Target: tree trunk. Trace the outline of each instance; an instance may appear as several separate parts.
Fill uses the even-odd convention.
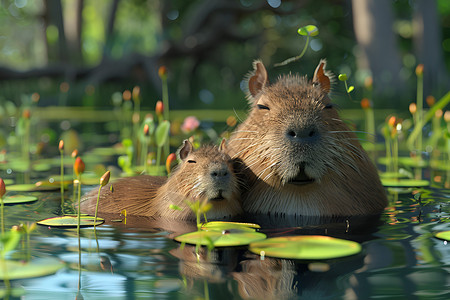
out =
[[[59,0],[44,0],[45,8],[45,28],[47,32],[46,36],[48,57],[48,62],[67,62],[68,58],[67,52],[68,48],[67,47],[64,29],[63,17],[61,1]],[[55,27],[57,31],[57,41],[53,41],[48,39],[49,34],[48,33],[49,28],[53,28],[51,26]]]
[[[114,26],[116,18],[118,6],[120,0],[114,0],[111,5],[111,6],[107,22],[107,25],[105,29],[105,45],[103,51],[103,59],[107,59],[110,55],[110,49],[112,48],[114,41]]]
[[[424,96],[437,93],[439,97],[449,89],[449,77],[445,67],[445,63],[443,55],[441,29],[439,24],[436,1],[434,0],[415,0],[415,11],[413,19],[413,29],[414,34],[413,38],[414,44],[414,48],[418,63],[424,64]]]
[[[390,98],[400,94],[405,89],[404,82],[400,76],[400,71],[402,66],[401,59],[399,55],[395,36],[392,30],[393,25],[392,0],[352,0],[353,17],[355,34],[361,54],[357,57],[359,69],[369,70],[373,77],[374,91],[376,95]]]
[[[84,0],[78,0],[66,2],[67,7],[65,7],[64,12],[64,22],[65,36],[66,36],[69,53],[70,60],[74,63],[81,63],[82,61],[81,39],[82,29],[82,15],[84,4]]]

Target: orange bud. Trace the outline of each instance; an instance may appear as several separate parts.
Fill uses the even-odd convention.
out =
[[[145,124],[143,130],[145,136],[147,136],[149,133],[149,128],[148,124]]]
[[[171,171],[176,162],[176,155],[173,153],[169,154],[169,155],[166,160],[166,169],[169,175]]]
[[[394,127],[395,127],[396,122],[396,118],[395,116],[391,116],[388,121],[389,126]]]
[[[69,91],[70,87],[69,83],[65,82],[62,82],[60,85],[60,91],[64,93],[67,93]]]
[[[416,103],[411,103],[409,106],[409,110],[412,115],[414,115],[416,113],[417,109]]]
[[[28,119],[30,119],[31,114],[29,109],[24,109],[23,114],[22,113],[23,118]]]
[[[424,69],[424,65],[423,64],[419,64],[419,66],[418,64],[415,70],[416,75],[419,77],[423,76]]]
[[[435,100],[434,96],[430,95],[426,97],[426,103],[427,103],[429,107],[431,107],[435,104]]]
[[[79,176],[83,173],[85,169],[85,165],[83,161],[80,157],[77,157],[74,164],[74,170],[76,175]]]
[[[0,197],[1,199],[6,192],[6,187],[4,182],[2,178],[0,178]]]
[[[446,111],[444,114],[444,119],[447,123],[450,122],[450,111]]]
[[[160,68],[159,66],[158,73],[159,77],[162,79],[163,79],[167,78],[167,74],[168,72],[167,67],[163,66],[161,66]]]
[[[32,102],[37,103],[39,101],[40,97],[39,93],[36,92],[32,94],[31,97]]]
[[[438,119],[442,118],[443,115],[443,111],[440,109],[438,109],[435,113],[435,117]]]
[[[132,91],[132,96],[133,100],[136,100],[134,101],[138,100],[138,99],[140,95],[140,88],[139,86],[135,86]]]
[[[126,101],[132,100],[131,99],[132,96],[131,91],[127,90],[126,90],[125,90],[122,95],[123,96],[123,100]]]
[[[110,171],[106,171],[100,179],[100,184],[102,187],[106,185],[106,183],[107,185],[110,179]]]
[[[72,159],[73,158],[76,158],[77,157],[79,153],[77,149],[74,149],[71,154]]]
[[[156,105],[155,110],[157,116],[162,116],[164,110],[164,106],[162,102],[163,101],[157,101]]]
[[[138,112],[134,112],[132,116],[132,123],[135,124],[139,123],[140,119],[140,114]]]
[[[60,151],[63,151],[64,149],[64,141],[62,140],[60,140],[59,145],[58,147]]]
[[[361,106],[363,109],[367,109],[371,108],[371,103],[369,99],[365,98],[364,97],[361,101]]]

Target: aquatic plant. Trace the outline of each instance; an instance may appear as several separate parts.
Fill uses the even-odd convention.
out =
[[[78,203],[77,222],[77,231],[78,235],[80,233],[80,229],[81,203],[81,176],[83,172],[84,174],[85,169],[85,165],[81,157],[77,157],[74,164],[74,169],[76,176],[77,174],[78,198]]]
[[[349,86],[347,82],[348,78],[346,74],[344,73],[338,75],[338,80],[344,82],[345,88],[348,95],[350,99],[351,100],[353,101],[350,94],[354,89],[354,86]]]
[[[4,182],[2,178],[0,178],[0,202],[1,226],[1,233],[4,234],[4,206],[3,197],[6,192],[6,187]]]
[[[62,140],[60,140],[58,148],[60,153],[60,182],[61,202],[61,211],[63,215],[64,213],[64,141]]]
[[[162,104],[163,104],[161,108],[163,111],[164,120],[169,121],[169,100],[168,79],[168,70],[166,66],[161,66],[158,70],[158,74],[161,79],[162,83]],[[170,152],[170,150],[169,139],[167,139],[164,144],[164,152],[167,156]]]
[[[99,203],[101,188],[105,186],[109,182],[110,178],[110,171],[106,171],[100,179],[100,186],[98,192],[97,200],[96,205],[94,219],[94,228],[97,221],[97,216]]]
[[[307,49],[309,44],[310,38],[313,37],[317,36],[319,33],[319,28],[314,25],[306,25],[306,26],[298,28],[297,33],[302,36],[306,36],[306,40],[304,48],[298,56],[292,57],[285,60],[283,62],[277,63],[274,65],[275,67],[287,65],[288,64],[296,61],[303,57],[306,52]]]

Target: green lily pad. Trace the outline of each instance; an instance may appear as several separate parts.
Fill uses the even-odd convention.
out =
[[[37,222],[37,224],[46,226],[57,227],[77,227],[77,224],[78,220],[76,216],[69,216],[65,215],[67,216],[59,216],[45,219]],[[94,222],[94,217],[92,216],[80,216],[80,227],[98,226],[104,223],[104,219],[97,217],[97,222]]]
[[[322,259],[329,259],[343,257],[353,255],[359,253],[361,250],[361,245],[355,242],[326,236],[320,236],[292,236],[271,238],[261,241],[251,243],[249,247],[250,251],[256,254],[281,258],[313,260]]]
[[[202,230],[185,234],[175,237],[176,241],[182,242],[190,244],[197,244],[205,246],[213,245],[215,247],[221,247],[236,246],[247,245],[255,241],[261,240],[266,238],[266,235],[262,233],[253,231],[251,232],[245,230],[239,229],[231,229],[229,230]]]
[[[24,288],[20,287],[13,287],[8,291],[5,289],[0,289],[0,298],[2,299],[6,299],[6,295],[8,295],[14,297],[19,298],[24,295],[25,295],[26,292]]]
[[[41,184],[41,182],[38,182],[38,184],[19,184],[11,185],[7,186],[6,191],[22,192],[45,191],[51,191],[60,189],[60,185],[51,185]]]
[[[15,184],[14,183],[14,180],[12,179],[4,179],[4,183],[6,186],[11,185]]]
[[[59,269],[63,268],[65,264],[57,259],[53,258],[39,258],[29,262],[8,260],[4,261],[0,261],[0,265],[5,264],[7,272],[5,277],[4,267],[0,267],[0,279],[4,280],[6,276],[10,280],[32,278],[50,275],[56,273]]]
[[[203,224],[201,228],[204,230],[220,230],[239,229],[253,231],[260,228],[260,225],[252,223],[229,222],[223,221],[211,221],[213,222],[208,222]]]
[[[38,200],[38,198],[34,196],[24,195],[14,195],[12,196],[8,196],[4,198],[3,199],[3,203],[6,204],[17,204],[24,203],[33,202]]]
[[[445,240],[446,241],[450,241],[450,231],[441,231],[443,232],[439,232],[435,234],[435,237],[439,239]]]
[[[23,192],[36,191],[37,187],[35,184],[17,184],[13,185],[7,186],[7,191]]]
[[[426,180],[405,179],[403,179],[387,178],[383,178],[381,179],[383,186],[388,187],[425,187],[430,185],[430,182]]]

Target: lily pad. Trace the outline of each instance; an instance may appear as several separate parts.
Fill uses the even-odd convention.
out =
[[[260,228],[260,225],[252,223],[229,222],[223,221],[211,221],[213,222],[208,222],[203,224],[201,228],[205,230],[221,230],[238,229],[254,231]]]
[[[445,240],[446,241],[450,241],[450,231],[441,231],[443,232],[439,232],[435,234],[435,237],[439,239]]]
[[[251,232],[245,230],[239,229],[222,230],[202,230],[185,234],[175,237],[176,241],[182,242],[190,244],[197,244],[205,246],[213,245],[215,247],[221,247],[236,246],[247,245],[255,241],[261,240],[266,238],[266,235],[262,233],[253,231]]]
[[[313,260],[330,259],[348,256],[356,254],[361,251],[361,245],[355,242],[331,237],[315,235],[316,236],[292,236],[271,238],[261,241],[251,243],[249,247],[250,251],[256,254],[262,254],[268,256],[281,258]]]
[[[37,186],[34,184],[17,184],[13,185],[7,186],[7,191],[24,192],[35,191],[37,190]]]
[[[56,273],[59,269],[63,268],[65,264],[57,259],[53,258],[39,258],[28,262],[7,260],[3,262],[0,262],[0,264],[5,264],[7,272],[6,274],[8,279],[12,280],[19,279],[33,278],[38,277],[50,275]],[[5,275],[4,268],[2,267],[0,270],[0,279],[5,280]]]
[[[383,185],[386,187],[425,187],[430,185],[430,182],[426,180],[406,179],[405,179],[404,179],[382,178],[381,180]]]
[[[59,216],[45,219],[37,222],[37,224],[46,226],[57,227],[77,227],[78,219],[76,216],[69,216],[65,215],[67,216]],[[100,225],[104,223],[104,219],[97,217],[97,222],[94,222],[94,217],[92,216],[81,216],[80,219],[80,227],[85,227],[96,226]]]
[[[43,182],[38,182],[35,184],[16,184],[7,186],[6,190],[8,191],[21,192],[25,192],[44,191],[55,191],[61,188],[60,187],[59,185],[49,184],[43,184]]]
[[[34,196],[24,195],[12,195],[14,196],[10,196],[3,198],[4,205],[5,204],[17,204],[24,203],[33,202],[38,200],[38,198]]]

